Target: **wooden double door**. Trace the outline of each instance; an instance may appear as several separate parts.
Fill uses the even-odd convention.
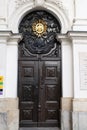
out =
[[[40,127],[38,126],[45,127],[58,126],[60,122],[60,111],[59,113],[60,105],[60,67],[60,60],[54,61],[43,61],[39,60],[35,61],[21,60],[19,62],[19,98],[20,116],[20,126],[27,126]]]
[[[22,34],[23,38],[20,42],[18,46],[18,63],[19,61],[18,68],[18,93],[19,99],[20,119],[20,126],[33,126],[31,127],[39,126],[43,127],[50,126],[58,126],[60,121],[60,106],[61,86],[61,72],[60,74],[61,66],[61,43],[56,38],[56,34],[61,32],[61,28],[60,23],[53,15],[46,11],[42,10],[37,10],[29,13],[24,17],[20,23],[19,28],[19,32]]]

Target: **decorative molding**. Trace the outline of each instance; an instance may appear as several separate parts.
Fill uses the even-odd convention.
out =
[[[15,0],[16,8],[18,8],[23,5],[29,2],[32,2],[36,0]]]
[[[73,40],[78,40],[76,41],[80,40],[84,40],[83,41],[87,40],[87,31],[69,31],[65,34],[57,34],[56,39],[57,37],[57,40],[61,39],[60,40],[68,39]],[[78,42],[77,42],[78,44],[80,43]],[[87,42],[85,42],[86,43],[87,45]]]
[[[54,4],[58,5],[58,7],[65,10],[65,8],[62,0],[45,0],[46,2],[50,2]]]
[[[7,44],[11,44],[9,43],[12,42],[17,42],[18,43],[22,38],[22,35],[18,34],[15,34],[10,31],[0,31],[0,42],[1,44],[3,40],[3,43]],[[11,43],[12,44],[14,43]],[[15,43],[15,44],[16,44],[16,43]]]
[[[35,7],[36,6],[40,5],[38,6],[42,5],[40,6],[44,5],[44,2],[47,2],[52,3],[58,5],[58,7],[65,10],[65,8],[64,4],[62,0],[39,0],[41,1],[37,0],[15,0],[16,8],[18,8],[23,5],[29,2],[34,2]]]

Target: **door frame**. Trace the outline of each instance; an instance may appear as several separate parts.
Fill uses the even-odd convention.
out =
[[[34,2],[30,1],[30,2],[21,3],[18,7],[19,8],[15,8],[15,14],[13,11],[12,14],[9,16],[8,21],[8,28],[10,28],[10,30],[14,32],[14,34],[11,35],[10,41],[7,41],[7,47],[9,44],[9,47],[7,49],[7,62],[6,69],[7,67],[6,76],[9,78],[6,78],[6,85],[7,87],[5,93],[5,97],[9,97],[10,94],[10,97],[15,99],[16,97],[17,99],[17,77],[18,69],[17,71],[18,66],[17,68],[18,56],[17,58],[18,53],[17,48],[18,50],[18,43],[20,39],[21,38],[18,38],[19,33],[18,28],[19,24],[21,20],[26,14],[32,10],[34,10],[38,8],[39,6],[39,10],[41,8],[44,10],[46,10],[51,13],[54,14],[55,17],[60,20],[62,29],[61,34],[63,33],[63,34],[67,32],[69,30],[71,30],[71,23],[68,17],[68,15],[66,15],[66,10],[63,4],[62,7],[63,8],[65,9],[61,9],[60,5],[57,5],[55,1],[54,0],[55,4],[51,3],[50,1],[46,2],[45,1],[43,5],[41,5],[37,4],[37,6]],[[70,69],[68,70],[68,69],[71,64],[70,64],[66,67],[64,67],[64,66],[66,62],[66,58],[65,59],[64,54],[66,54],[65,50],[64,52],[63,43],[62,46],[62,64],[63,62],[62,67],[62,92],[63,94],[67,85],[67,83],[64,85],[66,78],[65,74],[64,76],[63,73],[64,75],[64,70],[65,68],[67,72],[69,72],[69,75],[71,75],[71,71]],[[11,68],[11,72],[9,75],[9,62],[10,58],[12,60],[11,54],[13,55],[14,53],[14,62],[10,62]],[[68,93],[69,98],[71,95],[72,97],[71,91],[71,89]],[[13,94],[13,90],[12,86],[14,82],[14,93]],[[69,53],[67,53],[71,55],[70,51],[71,51],[69,48]],[[10,77],[12,77],[12,80],[13,82],[11,82]],[[14,37],[15,32],[16,33],[17,33],[15,37]],[[70,88],[70,84],[68,84],[68,85]],[[5,41],[7,36],[6,34]],[[18,123],[17,121],[17,125],[19,125]],[[65,98],[67,95],[66,93]],[[11,50],[12,48],[13,50],[13,51]],[[15,70],[15,74],[14,71],[14,69]],[[68,56],[66,55],[67,58]],[[10,51],[10,55],[9,53]],[[14,76],[13,75],[14,72]],[[8,37],[9,39],[9,36]],[[70,73],[69,71],[70,70]]]

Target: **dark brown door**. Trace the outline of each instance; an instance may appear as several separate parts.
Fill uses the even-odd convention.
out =
[[[20,61],[19,64],[20,68],[19,66],[19,99],[20,115],[20,125],[25,126],[29,125],[28,126],[34,125],[32,126],[37,126],[38,116],[38,112],[37,114],[38,110],[38,65],[36,61]]]
[[[61,28],[60,27],[59,23],[55,18],[55,17],[45,11],[34,11],[25,16],[23,20],[21,22],[19,28],[19,32],[23,34],[23,39],[19,44],[19,49],[18,78],[18,93],[19,99],[20,119],[20,126],[24,126],[41,127],[48,127],[55,126],[53,127],[59,126],[60,122],[60,107],[61,87],[61,44],[56,39],[56,33],[59,33]]]
[[[58,124],[59,122],[59,108],[60,104],[59,106],[60,98],[60,61],[39,61],[39,79],[38,88],[39,92],[38,109],[38,126],[55,126],[53,127],[60,125]]]
[[[19,85],[20,107],[20,124],[23,126],[58,126],[59,120],[59,116],[60,92],[60,61],[20,61],[19,64],[19,76],[20,78],[19,83],[20,87]]]

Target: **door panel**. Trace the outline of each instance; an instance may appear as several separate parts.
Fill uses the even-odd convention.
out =
[[[20,95],[19,99],[20,115],[20,126],[24,125],[23,126],[29,125],[28,126],[30,125],[37,126],[37,121],[38,117],[37,113],[38,109],[37,111],[38,97],[38,89],[37,87],[38,71],[36,71],[37,69],[37,62],[35,61],[19,61],[19,97]]]
[[[59,81],[60,77],[60,61],[42,61],[40,67],[40,78],[41,76],[40,80],[39,95],[39,100],[40,98],[39,102],[40,106],[39,119],[38,125],[41,126],[58,126],[59,120],[59,106],[60,102],[59,104],[60,98],[60,79]]]

